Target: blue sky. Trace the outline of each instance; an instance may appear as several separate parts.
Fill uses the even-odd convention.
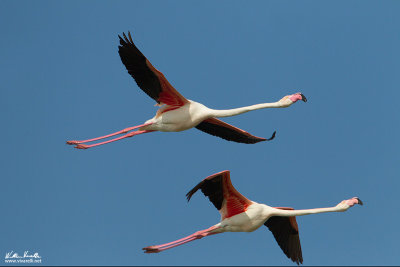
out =
[[[0,256],[12,250],[21,253],[26,250],[40,254],[45,265],[291,265],[265,226],[252,233],[228,233],[199,240],[159,254],[143,254],[140,248],[172,241],[219,222],[219,213],[205,197],[198,193],[187,203],[184,195],[203,178],[221,170],[230,169],[233,183],[240,192],[252,200],[274,206],[288,206],[300,209],[333,206],[344,199],[358,195],[365,203],[346,212],[304,216],[298,218],[305,265],[398,265],[399,215],[399,150],[400,18],[400,2],[394,1],[4,1],[0,2],[1,104],[2,132],[0,206],[2,213],[0,224]],[[213,108],[225,109],[278,100],[285,95],[300,91],[310,100],[285,109],[259,110],[223,120],[258,136],[267,137],[276,129],[276,140],[250,145],[228,142],[193,129],[178,133],[152,133],[87,150],[76,150],[64,144],[66,140],[92,138],[144,122],[155,114],[154,101],[140,90],[126,71],[117,52],[118,34],[130,31],[137,46],[184,96]]]

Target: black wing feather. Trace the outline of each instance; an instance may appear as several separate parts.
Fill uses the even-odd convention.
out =
[[[273,234],[278,244],[287,257],[291,259],[292,261],[297,263],[298,265],[303,262],[301,246],[299,236],[298,230],[293,227],[291,222],[291,217],[286,217],[274,216],[265,221],[264,225],[268,227]],[[293,216],[292,220],[294,220]]]
[[[216,176],[211,179],[206,179],[202,181],[186,194],[187,198],[188,202],[189,201],[194,193],[200,188],[204,195],[208,197],[215,207],[219,210],[222,208],[223,198],[223,174],[219,174],[221,175]]]
[[[215,124],[208,121],[203,121],[194,128],[196,128],[204,132],[221,138],[230,141],[238,142],[239,143],[254,144],[263,141],[267,141],[272,140],[275,136],[276,132],[275,131],[271,137],[272,138],[267,139],[254,136],[247,133],[248,134],[242,133],[245,132],[233,131],[232,129],[225,127],[221,125]]]
[[[162,89],[160,82],[157,76],[149,67],[146,62],[147,60],[145,56],[140,52],[133,42],[131,37],[130,32],[128,32],[129,40],[124,32],[122,37],[118,35],[120,42],[118,53],[129,74],[133,77],[139,87],[148,95],[152,98],[159,103],[158,99]]]

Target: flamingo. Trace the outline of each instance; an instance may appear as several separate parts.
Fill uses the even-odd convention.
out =
[[[186,194],[188,202],[199,189],[204,193],[219,211],[221,215],[221,221],[217,224],[207,229],[198,231],[184,238],[168,243],[154,246],[150,246],[143,248],[145,253],[156,253],[211,235],[227,232],[251,232],[264,225],[271,231],[278,244],[287,257],[298,264],[303,262],[302,253],[299,236],[299,231],[295,216],[305,215],[329,212],[344,212],[356,204],[363,205],[362,201],[357,197],[342,201],[337,205],[333,207],[298,210],[287,207],[272,207],[249,200],[237,191],[233,186],[230,179],[230,172],[226,170],[207,177]]]
[[[123,32],[123,38],[118,35],[120,43],[118,52],[122,61],[128,72],[134,79],[139,87],[148,95],[155,100],[160,107],[153,118],[140,125],[129,127],[117,132],[107,135],[91,139],[78,141],[77,140],[67,141],[67,144],[72,145],[79,149],[86,149],[141,134],[157,131],[168,132],[177,132],[189,129],[194,127],[206,133],[231,141],[242,143],[253,144],[262,141],[272,140],[275,136],[276,131],[269,139],[254,136],[247,132],[222,121],[216,118],[233,116],[254,110],[269,108],[281,108],[288,107],[299,100],[306,102],[306,97],[301,93],[297,93],[283,97],[281,100],[273,103],[266,103],[226,110],[219,110],[211,109],[201,104],[183,97],[168,81],[163,74],[154,67],[149,61],[138,49],[133,42],[130,32],[128,32],[129,39]],[[87,143],[122,134],[122,136],[106,141],[89,145]]]

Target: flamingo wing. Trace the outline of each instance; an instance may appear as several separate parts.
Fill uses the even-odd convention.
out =
[[[298,226],[296,221],[296,217],[289,217],[273,216],[266,221],[263,225],[267,226],[274,236],[275,239],[280,247],[287,257],[298,264],[303,262],[301,246],[299,237]],[[282,207],[278,207],[278,209],[293,210],[293,208]]]
[[[230,179],[230,172],[227,170],[212,175],[206,178],[197,185],[190,191],[186,194],[188,201],[189,201],[195,192],[200,188],[203,194],[209,198],[209,199],[222,215],[222,219],[228,218],[243,212],[246,211],[248,206],[252,204],[252,202],[237,191],[233,186]]]
[[[118,50],[120,57],[128,72],[134,79],[139,87],[159,104],[162,103],[173,106],[182,106],[189,101],[181,95],[168,81],[163,74],[154,67],[152,65],[148,60],[138,49],[133,42],[130,32],[128,32],[128,38],[123,32],[123,38],[119,36],[120,45]]]
[[[210,118],[205,120],[196,126],[196,128],[204,132],[212,135],[217,136],[226,140],[240,143],[253,144],[262,141],[268,141],[272,140],[275,136],[276,132],[274,132],[271,138],[267,139],[255,136],[243,130],[215,118]]]

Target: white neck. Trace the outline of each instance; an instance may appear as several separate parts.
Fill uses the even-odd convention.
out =
[[[248,106],[244,107],[226,110],[217,110],[211,109],[211,116],[214,117],[228,117],[237,115],[251,111],[260,109],[269,108],[279,108],[286,107],[289,105],[285,105],[278,101],[279,102],[269,103],[265,103]]]
[[[275,209],[271,212],[273,217],[274,216],[286,216],[284,217],[299,216],[313,214],[323,213],[330,212],[342,212],[347,210],[348,209],[338,206],[334,206],[336,207],[320,208],[311,209],[297,210],[287,210]]]

